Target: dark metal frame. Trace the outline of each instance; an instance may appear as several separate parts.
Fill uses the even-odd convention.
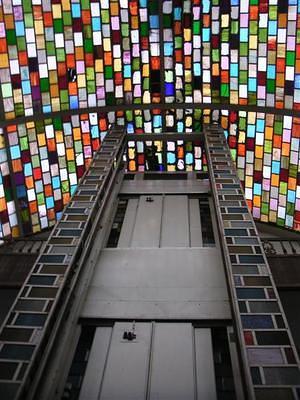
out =
[[[9,120],[10,119],[0,121],[0,128],[5,126],[19,124],[29,122],[36,120],[47,119],[92,113],[99,113],[104,114],[110,112],[134,110],[161,110],[164,118],[165,111],[170,110],[182,109],[191,110],[197,109],[206,110],[223,110],[239,112],[239,111],[274,114],[278,115],[300,117],[300,110],[292,109],[278,109],[274,107],[270,107],[239,105],[219,103],[174,103],[142,104],[126,104],[122,103],[113,106],[95,107],[90,107],[68,110],[56,111],[44,114],[40,112],[30,116],[19,117]]]

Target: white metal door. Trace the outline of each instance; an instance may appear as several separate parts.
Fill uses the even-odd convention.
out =
[[[210,329],[196,329],[189,323],[135,323],[123,322],[114,324],[113,328],[105,327],[97,327],[80,395],[80,400],[210,400],[216,400],[216,393],[212,343]]]

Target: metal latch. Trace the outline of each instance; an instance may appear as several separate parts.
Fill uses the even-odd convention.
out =
[[[136,339],[135,326],[135,321],[134,321],[132,326],[132,330],[130,331],[124,331],[123,336],[123,340],[126,340],[131,341],[135,339]]]

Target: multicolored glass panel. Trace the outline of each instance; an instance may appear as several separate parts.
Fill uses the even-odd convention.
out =
[[[79,180],[83,175],[91,160],[95,151],[99,149],[101,140],[100,129],[107,130],[107,120],[94,113],[89,113],[63,118],[47,119],[15,125],[10,125],[5,128],[5,132],[9,146],[9,154],[11,161],[10,176],[15,188],[15,199],[20,215],[20,221],[23,234],[33,233],[52,226],[61,215],[63,209],[76,189]],[[4,165],[3,172],[8,167]],[[5,198],[9,199],[9,193]]]
[[[19,229],[18,222],[15,205],[12,183],[10,175],[10,171],[7,151],[6,148],[5,138],[2,129],[0,129],[0,245],[3,241],[3,238],[12,236],[18,236],[20,232]]]
[[[300,9],[296,0],[213,0],[161,0],[102,0],[36,1],[0,0],[0,80],[3,99],[3,115],[5,119],[64,110],[125,104],[176,103],[215,103],[274,107],[278,109],[300,109],[300,38],[298,34]]]
[[[284,115],[300,111],[300,7],[297,0],[71,0],[64,1],[28,0],[0,0],[0,114],[3,130],[0,135],[0,216],[0,237],[35,232],[53,224],[71,195],[110,123],[126,124],[128,133],[192,132],[202,130],[203,123],[220,122],[226,132],[239,175],[245,186],[245,194],[256,218],[300,231],[299,118]],[[154,145],[159,170],[201,170],[207,166],[200,145],[196,143],[155,141],[151,143],[129,142],[127,158],[129,171],[147,170],[145,149]],[[240,111],[230,111],[233,107],[253,107]]]
[[[1,172],[0,190],[1,218],[1,236],[19,235],[16,208],[19,212],[23,233],[36,232],[44,228],[52,226],[70,197],[107,131],[109,124],[116,122],[127,127],[127,132],[139,134],[153,130],[158,133],[162,132],[163,126],[168,126],[170,131],[177,131],[178,126],[183,131],[201,131],[204,123],[219,122],[223,128],[227,137],[233,158],[236,162],[238,175],[244,185],[246,198],[255,218],[264,222],[270,222],[291,229],[300,230],[300,175],[299,171],[300,137],[300,119],[288,116],[240,111],[217,110],[181,109],[172,110],[152,110],[81,114],[8,125],[1,134],[0,158]],[[149,149],[155,154],[156,169],[163,171],[206,171],[206,159],[199,141],[151,141],[129,141],[127,153],[128,171],[144,171],[150,168],[146,154]],[[8,155],[5,144],[5,135],[9,144]]]

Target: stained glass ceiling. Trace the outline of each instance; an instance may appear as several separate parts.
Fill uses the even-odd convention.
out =
[[[59,217],[107,130],[110,122],[125,124],[129,133],[148,133],[201,131],[204,122],[218,121],[225,130],[249,204],[256,219],[300,231],[300,182],[299,163],[300,113],[300,6],[296,0],[109,0],[0,0],[0,83],[1,87],[0,110],[0,238],[32,233],[53,225]],[[161,170],[201,170],[207,168],[200,144],[180,141],[163,143],[156,141]],[[145,170],[144,146],[143,142],[130,142],[127,155],[129,171]]]

